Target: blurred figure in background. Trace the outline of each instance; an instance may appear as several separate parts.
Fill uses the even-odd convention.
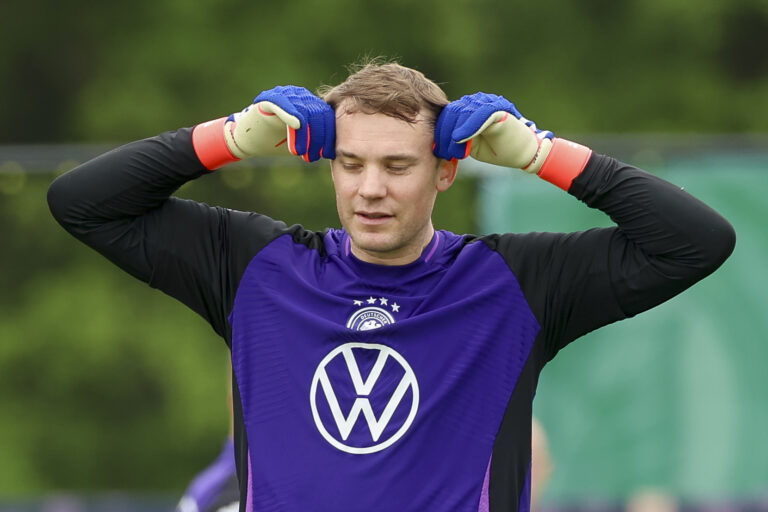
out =
[[[227,400],[229,412],[229,430],[228,435],[217,458],[194,478],[184,493],[176,508],[176,512],[236,512],[239,507],[239,484],[237,479],[234,446],[233,397],[231,383],[231,363],[227,363]]]
[[[532,440],[531,475],[531,511],[537,510],[540,499],[544,492],[549,482],[554,471],[554,465],[552,459],[547,435],[545,430],[538,419],[535,416],[532,421]]]
[[[625,512],[677,512],[679,509],[678,504],[676,499],[665,491],[661,489],[648,487],[637,489],[628,499],[625,508]]]
[[[237,511],[239,504],[239,492],[234,453],[234,443],[232,437],[228,437],[224,444],[218,457],[207,467],[195,477],[188,487],[176,508],[176,512],[214,512]]]

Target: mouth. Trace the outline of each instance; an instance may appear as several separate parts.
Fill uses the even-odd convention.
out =
[[[360,223],[368,225],[378,225],[383,224],[387,222],[394,217],[392,215],[381,212],[355,211],[355,217]]]

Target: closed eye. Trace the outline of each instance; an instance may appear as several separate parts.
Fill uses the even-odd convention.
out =
[[[362,167],[361,164],[352,162],[341,162],[341,165],[343,169],[348,170],[358,170]]]
[[[408,155],[392,155],[386,158],[385,158],[383,163],[385,163],[389,172],[397,174],[405,173],[418,163],[418,159],[416,157]]]

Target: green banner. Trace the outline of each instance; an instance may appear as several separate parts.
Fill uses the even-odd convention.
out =
[[[681,498],[695,501],[754,498],[768,494],[768,316],[768,273],[766,269],[768,246],[765,224],[768,219],[768,155],[736,155],[723,153],[669,160],[650,169],[659,176],[681,186],[723,214],[736,228],[737,242],[734,254],[717,272],[679,296],[653,310],[596,331],[567,347],[544,369],[533,409],[547,431],[556,469],[544,499],[552,503],[586,499],[622,500],[639,487],[658,486]],[[612,223],[603,213],[591,209],[546,182],[515,171],[494,172],[482,181],[480,206],[482,232],[573,231]]]

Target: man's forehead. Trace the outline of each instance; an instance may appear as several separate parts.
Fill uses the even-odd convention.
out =
[[[398,118],[381,113],[370,114],[360,111],[345,110],[337,113],[336,118],[336,128],[337,138],[356,137],[410,137],[426,137],[433,138],[434,132],[432,125],[423,119],[419,119],[415,122],[408,122]]]
[[[336,131],[336,152],[338,156],[365,159],[414,159],[423,158],[427,153],[431,154],[434,141],[434,135],[432,129],[425,123],[413,124],[381,114],[347,113],[337,120]]]
[[[403,122],[405,124],[415,126],[423,124],[435,124],[429,122],[429,115],[423,109],[417,114],[413,120],[407,121],[393,114],[388,114],[384,112],[368,112],[355,101],[353,99],[347,98],[340,103],[335,109],[337,123],[341,119],[351,115],[368,115],[375,116],[379,115]]]

